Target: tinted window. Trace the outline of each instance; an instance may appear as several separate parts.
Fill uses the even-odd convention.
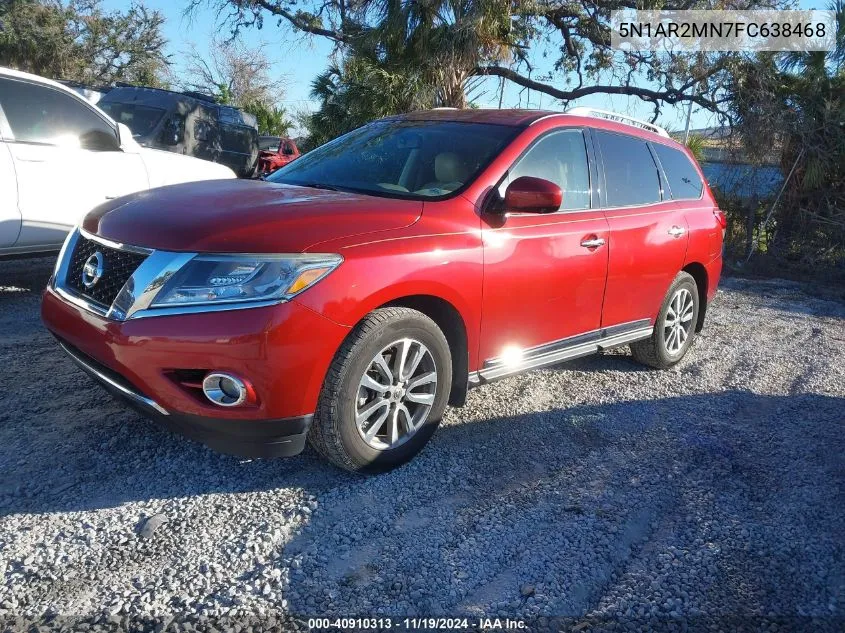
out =
[[[203,142],[210,142],[213,134],[212,126],[210,122],[199,119],[196,119],[194,125],[194,135],[197,140]]]
[[[523,176],[530,176],[544,179],[553,182],[563,190],[562,210],[572,210],[590,208],[590,180],[585,141],[582,131],[573,129],[555,132],[544,137],[531,148],[509,172],[509,182]]]
[[[102,110],[108,114],[116,121],[127,125],[135,137],[145,137],[152,133],[165,113],[164,109],[140,105],[111,102],[105,102],[100,105]]]
[[[185,120],[184,115],[176,113],[170,116],[165,122],[159,134],[159,141],[164,145],[171,146],[184,142]]]
[[[223,151],[242,153],[250,154],[257,145],[257,134],[253,128],[222,123],[220,125],[221,143]]]
[[[57,89],[8,79],[0,79],[0,101],[16,141],[61,145],[71,145],[98,150],[113,150],[119,147],[116,132],[108,122],[80,100]]]
[[[703,184],[701,178],[685,152],[657,143],[652,143],[660,161],[667,178],[673,199],[698,199],[701,195]]]
[[[601,131],[595,132],[601,147],[605,170],[608,207],[618,207],[652,203],[661,201],[658,169],[645,141],[629,136]]]
[[[472,123],[425,121],[378,121],[353,131],[314,150],[273,173],[267,180],[296,185],[314,185],[382,195],[417,199],[444,196],[470,183],[513,137],[518,130],[506,126]]]

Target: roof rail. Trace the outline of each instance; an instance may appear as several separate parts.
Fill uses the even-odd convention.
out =
[[[622,114],[609,111],[582,106],[579,106],[568,110],[564,113],[573,115],[597,117],[630,125],[648,130],[666,138],[670,138],[668,132],[663,128],[654,124]]]

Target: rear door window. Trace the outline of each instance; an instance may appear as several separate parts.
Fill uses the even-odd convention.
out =
[[[661,202],[660,180],[658,168],[645,141],[628,135],[596,130],[596,136],[600,144],[604,165],[607,196],[607,206],[612,207],[623,207]]]
[[[703,183],[697,171],[687,155],[680,150],[657,143],[651,143],[652,147],[655,151],[666,175],[671,192],[672,199],[676,200],[687,199],[700,199],[703,187]]]
[[[564,193],[560,210],[579,210],[591,208],[591,193],[589,172],[585,141],[583,133],[580,129],[568,129],[553,132],[543,137],[534,145],[527,152],[509,172],[508,183],[522,176],[528,176],[545,179],[558,185]]]
[[[250,154],[257,141],[255,131],[251,128],[240,125],[234,125],[226,123],[220,123],[221,139],[221,143],[223,151]]]

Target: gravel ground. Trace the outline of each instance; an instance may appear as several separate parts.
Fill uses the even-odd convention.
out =
[[[23,627],[22,617],[52,628],[202,628],[213,623],[286,631],[306,627],[306,616],[423,615],[466,616],[474,627],[479,616],[521,618],[532,628],[575,630],[845,630],[845,304],[814,297],[791,282],[726,280],[708,316],[708,324],[683,363],[668,372],[647,371],[633,363],[626,349],[513,378],[472,391],[464,409],[451,409],[431,444],[413,463],[381,477],[361,478],[330,468],[312,454],[266,462],[228,458],[166,432],[110,400],[67,360],[38,321],[39,293],[53,265],[49,259],[0,263],[0,626]]]

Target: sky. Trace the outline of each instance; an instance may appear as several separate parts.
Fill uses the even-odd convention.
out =
[[[263,29],[250,28],[241,30],[241,40],[250,47],[264,45],[266,54],[272,63],[274,78],[282,79],[286,88],[279,101],[291,114],[303,110],[315,110],[318,105],[309,98],[311,81],[329,65],[332,46],[326,39],[295,34],[285,27],[277,27],[275,20],[267,20]],[[200,53],[207,53],[209,44],[214,37],[224,38],[230,35],[228,28],[218,29],[216,11],[206,8],[197,11],[192,19],[184,18],[185,0],[143,0],[146,7],[159,11],[165,18],[163,33],[168,42],[166,52],[171,55],[172,69],[177,76],[184,61],[186,52],[194,45]],[[633,97],[605,95],[594,95],[571,103],[570,107],[578,105],[605,109],[648,120],[652,114],[652,107]],[[525,90],[507,82],[502,107],[523,107],[561,110],[563,104],[547,95]],[[688,106],[665,106],[658,123],[670,131],[683,130]],[[486,78],[478,91],[476,103],[482,107],[496,107],[498,103],[498,78]],[[714,124],[713,116],[693,106],[690,128],[704,128]],[[107,10],[127,10],[131,0],[103,0],[103,8]],[[825,8],[824,1],[800,0],[800,8]],[[548,65],[541,59],[539,50],[532,50],[537,59],[531,60],[541,74]],[[302,130],[294,130],[295,136]]]

